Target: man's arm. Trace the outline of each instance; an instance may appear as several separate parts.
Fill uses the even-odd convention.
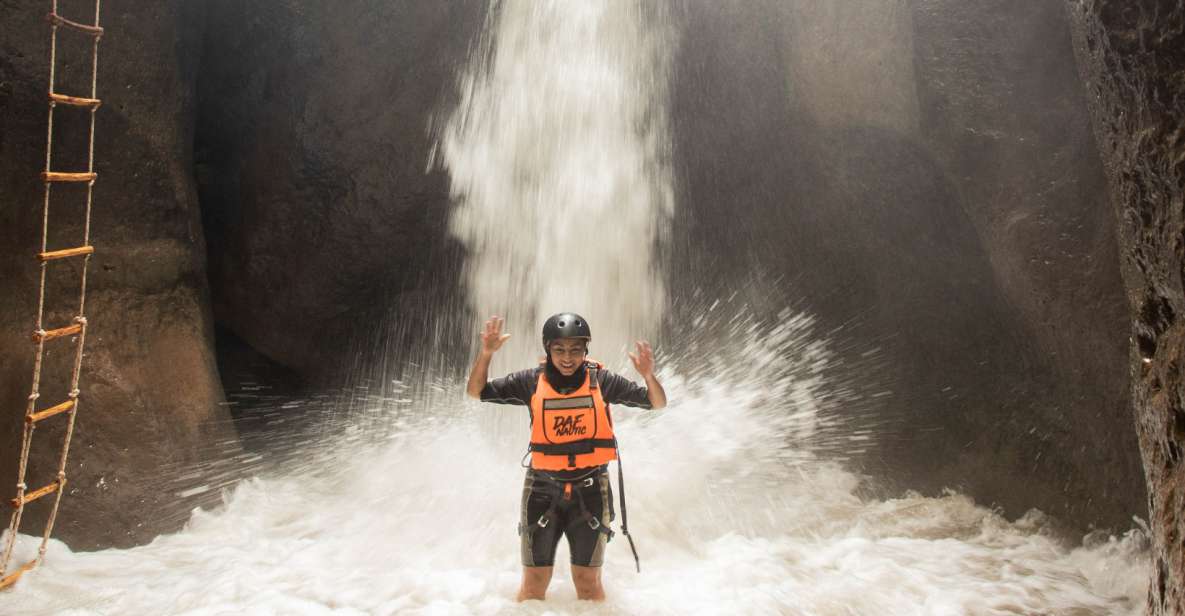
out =
[[[661,384],[653,374],[645,378],[649,399],[653,409],[663,409],[667,404],[667,400],[665,392]]]
[[[488,380],[488,369],[493,356],[511,334],[501,334],[504,321],[496,315],[487,320],[481,334],[482,346],[481,350],[471,369],[466,389],[466,393],[472,398],[480,399],[481,392]]]
[[[474,364],[471,369],[467,385],[466,392],[469,397],[476,399],[480,399],[481,392],[488,380],[488,370],[493,354],[487,352],[483,349],[479,354]]]
[[[652,409],[660,409],[666,406],[667,402],[665,391],[653,372],[655,368],[653,354],[650,344],[645,341],[636,341],[636,353],[629,353],[629,356],[635,367],[646,383],[648,398]]]

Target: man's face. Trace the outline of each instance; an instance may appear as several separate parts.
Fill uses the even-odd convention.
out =
[[[549,349],[552,364],[562,375],[567,376],[574,374],[584,361],[587,351],[587,344],[585,340],[577,338],[562,338],[551,342]]]

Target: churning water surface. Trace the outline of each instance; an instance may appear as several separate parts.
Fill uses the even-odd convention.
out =
[[[195,511],[185,530],[134,549],[76,553],[53,541],[44,564],[0,597],[0,612],[7,615],[422,614],[1136,614],[1142,609],[1149,567],[1141,533],[1070,547],[1055,538],[1038,512],[1012,522],[958,494],[878,500],[860,495],[861,478],[842,467],[842,453],[861,450],[876,436],[874,424],[859,416],[859,391],[809,316],[783,309],[776,319],[755,319],[747,306],[704,298],[689,339],[660,346],[660,373],[673,404],[661,412],[614,409],[626,471],[630,521],[643,563],[639,574],[621,537],[610,543],[604,573],[608,602],[577,602],[562,548],[548,601],[514,604],[520,572],[516,529],[527,424],[525,409],[463,401],[463,383],[426,374],[433,386],[409,390],[364,410],[365,421],[299,451],[288,471],[256,475],[228,489],[218,510]],[[691,299],[666,289],[658,259],[674,216],[666,109],[668,63],[676,37],[658,10],[635,1],[495,3],[484,39],[461,77],[461,104],[441,123],[437,161],[449,168],[456,204],[450,229],[468,250],[467,288],[473,313],[506,315],[513,337],[494,365],[497,374],[532,364],[539,354],[537,326],[548,313],[569,309],[585,314],[593,324],[595,354],[618,370],[631,339],[657,336],[666,305]],[[20,537],[17,559],[33,556],[36,540]],[[282,411],[303,412],[291,402]]]
[[[800,614],[804,615],[967,614],[1138,614],[1142,609],[1149,567],[1143,539],[1138,533],[1071,548],[1045,531],[1043,516],[1034,512],[1013,523],[959,495],[874,500],[857,495],[858,477],[826,459],[827,454],[861,442],[842,410],[844,395],[829,381],[831,355],[812,333],[809,318],[791,316],[774,330],[762,331],[743,318],[736,321],[738,354],[719,374],[687,379],[668,357],[662,375],[674,404],[660,412],[616,408],[625,469],[631,530],[638,542],[643,572],[637,574],[627,546],[619,537],[610,543],[604,570],[608,601],[599,605],[575,600],[562,545],[548,601],[514,604],[520,569],[515,528],[522,469],[518,467],[527,436],[525,409],[460,403],[460,382],[434,400],[412,402],[389,418],[388,437],[379,444],[344,433],[333,445],[306,451],[298,473],[252,478],[225,492],[225,506],[213,512],[196,511],[185,530],[133,549],[76,554],[55,540],[43,565],[0,596],[0,613],[25,615],[240,614]],[[514,442],[498,442],[481,433],[483,420],[501,414],[521,427]],[[21,536],[17,558],[33,556],[37,539]],[[778,357],[793,357],[776,376],[762,370]]]

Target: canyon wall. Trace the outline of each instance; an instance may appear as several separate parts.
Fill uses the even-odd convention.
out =
[[[176,1],[150,3],[105,3],[102,24],[106,29],[99,51],[96,172],[91,242],[97,249],[89,264],[86,312],[88,323],[77,424],[66,474],[68,480],[54,534],[76,548],[131,546],[180,528],[194,506],[217,500],[218,488],[185,496],[175,482],[205,459],[236,456],[239,447],[225,408],[215,360],[202,226],[192,171],[194,92],[204,19],[199,3]],[[22,418],[30,391],[34,348],[30,341],[36,318],[43,188],[38,175],[44,169],[49,48],[48,3],[6,2],[0,3],[6,34],[0,53],[0,317],[0,494],[6,502],[15,494]],[[86,189],[57,185],[53,191],[48,237],[51,250],[78,246],[82,241]],[[68,325],[77,313],[81,259],[50,263],[46,295],[46,329]],[[61,106],[55,113],[54,171],[86,170],[87,111]],[[86,97],[90,91],[90,38],[63,29],[59,34],[57,91]],[[31,490],[55,480],[66,414],[40,422],[35,433],[27,482]],[[75,339],[47,341],[39,410],[66,400]],[[21,532],[41,534],[52,497],[29,504]],[[62,1],[61,14],[78,21],[93,21],[94,2]],[[186,489],[204,484],[199,472]]]
[[[1135,411],[1135,425],[1147,479],[1149,512],[1155,562],[1148,601],[1148,614],[1185,614],[1185,393],[1181,367],[1185,343],[1185,325],[1176,320],[1185,308],[1182,241],[1185,236],[1185,6],[1181,2],[1086,0],[1070,0],[1076,47],[1090,101],[1097,141],[1111,184],[1111,200],[1119,225],[1123,275],[1131,309],[1129,371]]]

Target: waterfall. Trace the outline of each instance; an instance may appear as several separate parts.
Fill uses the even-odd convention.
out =
[[[584,315],[593,326],[593,355],[612,365],[624,358],[623,349],[635,339],[654,336],[662,316],[665,297],[658,256],[673,208],[666,110],[668,65],[673,38],[660,10],[631,0],[576,3],[554,1],[496,3],[491,9],[487,33],[461,79],[461,100],[441,136],[441,156],[451,175],[455,204],[450,230],[467,248],[466,279],[470,306],[477,318],[505,314],[512,338],[500,356],[508,366],[523,367],[541,356],[538,327],[549,314],[568,310]]]

